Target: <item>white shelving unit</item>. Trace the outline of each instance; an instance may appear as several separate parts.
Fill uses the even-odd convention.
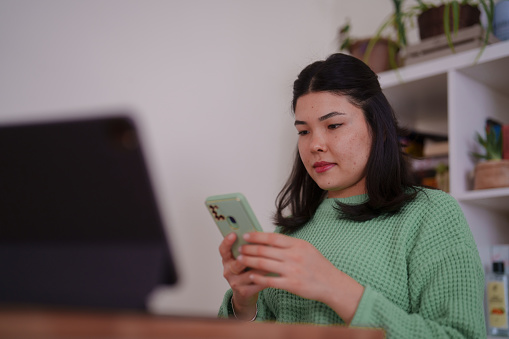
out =
[[[509,188],[472,190],[472,174],[475,164],[474,159],[469,154],[478,148],[474,138],[476,132],[483,133],[485,119],[491,117],[509,125],[509,40],[487,46],[478,62],[474,63],[479,50],[472,50],[408,66],[395,71],[390,71],[379,74],[380,82],[384,92],[394,108],[400,122],[403,126],[423,132],[447,134],[449,141],[450,192],[459,202],[467,218],[486,268],[490,261],[490,246],[496,244],[509,244]]]

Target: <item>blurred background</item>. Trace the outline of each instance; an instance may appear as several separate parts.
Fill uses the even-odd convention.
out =
[[[159,289],[149,298],[152,312],[185,315],[215,316],[228,285],[223,278],[218,246],[222,238],[203,204],[208,195],[241,192],[246,196],[265,230],[272,231],[271,217],[275,199],[289,172],[295,149],[296,133],[293,126],[290,105],[293,81],[302,68],[311,62],[338,51],[338,29],[348,17],[352,23],[351,34],[358,37],[371,35],[392,9],[391,1],[367,0],[52,0],[1,0],[0,8],[0,124],[102,115],[112,110],[127,109],[137,122],[148,164],[175,257],[180,280],[176,287]]]

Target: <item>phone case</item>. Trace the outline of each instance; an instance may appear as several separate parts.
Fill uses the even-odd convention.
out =
[[[211,196],[206,199],[205,204],[210,214],[223,236],[225,236],[233,232],[237,234],[237,239],[232,247],[233,256],[236,258],[239,255],[238,248],[247,243],[242,236],[245,233],[257,231],[263,231],[246,198],[240,193],[232,193],[230,194]]]

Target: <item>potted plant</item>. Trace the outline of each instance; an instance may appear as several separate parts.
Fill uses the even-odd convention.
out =
[[[486,14],[487,24],[481,49],[476,59],[477,61],[488,42],[489,37],[493,30],[494,0],[461,0],[443,1],[439,6],[433,6],[418,0],[421,11],[417,18],[419,29],[420,40],[439,35],[445,34],[450,48],[454,53],[454,45],[452,41],[452,32],[457,33],[460,28],[468,27],[480,23],[480,6]]]
[[[376,73],[382,72],[389,69],[394,69],[399,66],[398,57],[399,45],[394,41],[390,39],[379,37],[374,42],[372,38],[356,39],[352,39],[350,36],[350,22],[348,18],[346,22],[339,30],[339,39],[340,51],[347,51],[353,56],[365,62]]]
[[[486,138],[483,138],[478,132],[476,135],[476,139],[479,144],[484,150],[484,154],[472,152],[473,156],[481,161],[476,164],[474,172],[474,189],[480,189],[504,187],[509,187],[509,160],[505,159],[502,159],[502,134],[500,133],[500,129],[487,126],[486,129]]]
[[[454,45],[452,41],[453,34],[457,33],[460,28],[467,27],[480,22],[479,14],[480,16],[479,6],[486,13],[487,25],[484,35],[481,48],[477,56],[475,61],[478,60],[488,42],[493,29],[494,0],[442,0],[437,4],[428,2],[421,0],[416,0],[415,4],[404,8],[404,0],[392,0],[394,8],[394,12],[381,25],[372,40],[372,44],[376,43],[376,40],[388,31],[393,35],[396,42],[402,48],[407,46],[407,29],[418,26],[421,40],[438,35],[445,35],[450,48],[454,53]]]

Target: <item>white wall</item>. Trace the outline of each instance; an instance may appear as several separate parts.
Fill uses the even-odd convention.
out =
[[[266,231],[273,230],[270,220],[275,198],[289,171],[296,138],[290,113],[291,88],[294,78],[305,65],[337,51],[336,30],[348,16],[353,24],[352,34],[358,36],[370,35],[391,9],[391,1],[367,0],[129,0],[1,0],[0,8],[0,123],[98,114],[106,108],[128,107],[132,110],[138,123],[179,269],[180,283],[176,288],[158,290],[151,302],[153,311],[175,314],[214,315],[228,286],[222,277],[222,268],[217,248],[221,238],[202,203],[206,196],[237,191],[244,192]]]

